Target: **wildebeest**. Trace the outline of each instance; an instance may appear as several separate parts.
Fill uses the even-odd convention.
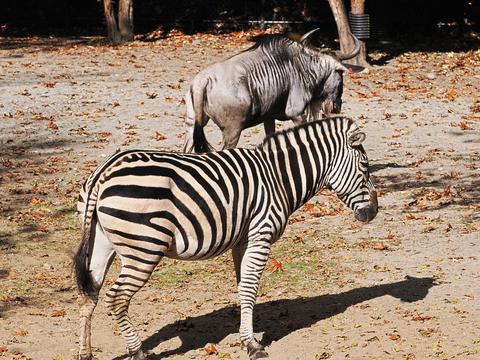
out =
[[[237,144],[242,130],[263,123],[267,136],[275,131],[275,120],[292,120],[296,126],[309,120],[321,118],[322,111],[327,116],[341,111],[343,84],[343,72],[348,70],[340,61],[355,57],[360,49],[360,42],[352,35],[355,41],[355,48],[349,53],[338,52],[327,54],[308,46],[311,36],[318,29],[314,29],[301,37],[299,41],[295,41],[284,35],[264,35],[254,38],[255,44],[248,49],[225,60],[213,64],[200,72],[193,80],[185,98],[187,110],[184,152],[205,152],[211,149],[205,137],[203,128],[211,118],[223,132],[223,149],[234,148]]]

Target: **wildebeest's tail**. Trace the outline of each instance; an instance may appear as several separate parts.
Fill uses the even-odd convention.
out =
[[[198,153],[207,152],[211,151],[212,149],[205,136],[204,127],[208,121],[207,115],[204,112],[205,91],[209,79],[202,79],[198,78],[194,80],[190,89],[191,103],[193,110],[195,121],[193,132],[193,143],[194,151]],[[189,110],[187,108],[187,115]]]
[[[77,209],[78,209],[80,219],[82,220],[82,239],[78,249],[74,257],[74,269],[77,286],[80,292],[84,294],[93,294],[98,290],[96,287],[90,274],[89,265],[90,261],[89,256],[91,256],[93,248],[95,226],[97,222],[96,201],[96,194],[89,190],[89,186],[87,184],[88,180],[83,186],[78,199]]]

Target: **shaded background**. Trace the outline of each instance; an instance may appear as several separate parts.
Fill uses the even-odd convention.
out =
[[[296,1],[278,0],[274,1],[258,0],[178,0],[174,2],[166,2],[162,0],[134,0],[134,14],[135,34],[144,33],[161,28],[167,30],[176,28],[188,33],[203,31],[214,31],[225,32],[244,29],[262,24],[247,22],[260,20],[291,21],[295,23],[285,25],[289,30],[301,30],[305,27],[320,26],[331,33],[336,30],[332,14],[326,0],[308,0]],[[463,34],[470,31],[478,31],[480,15],[480,0],[457,0],[453,1],[431,0],[408,1],[404,0],[389,1],[381,0],[366,0],[366,12],[370,14],[372,23],[372,39],[389,38],[393,39],[420,33],[444,32],[453,35]],[[105,35],[102,1],[92,0],[31,0],[13,1],[3,0],[0,6],[0,35],[9,36],[48,35]],[[350,4],[346,0],[347,9]]]

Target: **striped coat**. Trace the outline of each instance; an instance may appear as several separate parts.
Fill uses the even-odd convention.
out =
[[[128,317],[128,300],[140,289],[163,256],[185,260],[208,259],[232,248],[238,282],[241,307],[241,320],[240,335],[252,357],[262,354],[264,350],[253,337],[252,311],[261,273],[267,261],[271,245],[281,236],[291,213],[307,201],[321,188],[330,186],[362,222],[371,220],[377,213],[376,195],[369,176],[366,154],[361,145],[364,135],[350,119],[338,117],[323,121],[311,123],[270,136],[257,149],[234,149],[203,154],[168,153],[152,150],[129,150],[115,154],[90,176],[82,189],[78,203],[80,218],[83,223],[83,239],[75,260],[77,283],[88,304],[81,308],[87,320],[82,320],[82,334],[89,332],[89,323],[96,299],[112,257],[117,254],[123,263],[119,278],[107,293],[107,303],[118,322],[133,358],[141,358],[141,343]],[[80,354],[91,354],[89,341],[82,335]]]

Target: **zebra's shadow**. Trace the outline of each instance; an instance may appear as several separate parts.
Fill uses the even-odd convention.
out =
[[[354,289],[338,294],[329,294],[306,298],[275,300],[257,304],[254,310],[255,316],[254,323],[256,332],[265,332],[261,342],[265,347],[297,330],[308,327],[317,322],[343,312],[349,307],[385,295],[389,295],[406,302],[414,302],[424,299],[428,293],[429,289],[435,285],[432,277],[418,278],[407,276],[405,280],[387,284]],[[203,315],[188,318],[163,327],[144,341],[143,348],[147,350],[153,349],[160,344],[165,341],[178,336],[182,343],[180,347],[157,354],[151,354],[148,359],[158,359],[173,355],[180,355],[192,350],[202,348],[208,343],[218,343],[230,334],[238,332],[239,320],[239,309],[235,306],[229,306]],[[124,359],[126,356],[119,356],[116,360]]]

